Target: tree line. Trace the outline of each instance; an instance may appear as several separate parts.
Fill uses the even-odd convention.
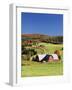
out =
[[[32,34],[29,36],[24,36],[23,34],[22,39],[22,41],[33,40],[31,41],[36,40],[43,42],[50,43],[56,43],[54,44],[61,43],[62,45],[63,41],[63,36],[51,36],[38,34]]]

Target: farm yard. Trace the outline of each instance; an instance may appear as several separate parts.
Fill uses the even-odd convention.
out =
[[[26,55],[22,55],[21,68],[22,72],[21,70],[21,75],[22,77],[26,77],[41,76],[50,76],[63,75],[63,52],[62,47],[63,49],[63,44],[56,44],[41,42],[39,42],[34,44],[28,45],[26,45],[25,48],[26,50],[30,50],[27,52],[29,53]],[[59,50],[60,52],[61,58],[62,59],[56,62],[44,62],[46,63],[36,62],[32,61],[32,58],[36,56],[38,54],[53,54],[55,50]],[[32,53],[34,52],[29,52],[30,51],[32,50],[33,51],[34,51],[35,54]]]

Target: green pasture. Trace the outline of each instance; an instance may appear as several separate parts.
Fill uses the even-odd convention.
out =
[[[57,62],[50,62],[46,63],[34,62],[30,60],[29,61],[25,61],[22,59],[21,74],[22,77],[27,77],[31,76],[29,77],[36,76],[48,76],[59,75],[63,75],[63,60],[61,60]],[[61,44],[55,44],[43,43],[39,43],[39,44],[35,46],[35,49],[34,46],[29,47],[28,45],[26,48],[32,48],[36,50],[37,52],[37,54],[44,54],[42,53],[46,54],[44,53],[49,54],[53,54],[55,50],[60,50],[61,52],[61,57],[63,57],[63,51],[61,50],[63,47],[63,45]],[[39,45],[44,46],[39,48],[38,46],[41,46]]]
[[[38,44],[34,46],[35,45],[31,46],[27,46],[26,48],[32,48],[36,50],[38,54],[40,54],[45,53],[50,54],[54,53],[55,50],[61,50],[61,49],[63,46],[63,44],[56,44],[44,43],[38,43]],[[41,44],[43,47],[38,48]],[[36,47],[36,48],[35,49],[35,47]]]
[[[44,43],[39,43],[39,45],[43,45],[45,47],[41,49],[44,49],[44,52],[42,53],[46,53],[50,54],[54,53],[55,50],[59,50],[64,46],[61,44],[56,44]]]
[[[39,76],[52,76],[55,75],[53,76],[59,75],[63,75],[63,62],[62,61],[56,62],[43,63],[30,61],[29,63],[29,61],[25,61],[23,67],[22,65],[22,70],[21,75],[22,77],[26,77]]]

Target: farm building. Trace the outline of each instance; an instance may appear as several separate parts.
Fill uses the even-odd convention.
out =
[[[58,55],[56,54],[50,54],[52,55],[45,54],[41,54],[39,55],[35,55],[37,56],[33,57],[32,61],[43,62],[43,61],[47,62],[51,61],[55,61],[59,60]]]

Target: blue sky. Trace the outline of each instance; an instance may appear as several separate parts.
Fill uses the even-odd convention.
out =
[[[44,14],[40,13],[42,14],[38,13],[26,13],[22,12],[21,15],[21,23],[22,27],[21,25],[22,35],[23,33],[26,34],[44,34],[52,36],[56,36],[61,35],[62,37],[63,33],[63,15],[61,14]]]

